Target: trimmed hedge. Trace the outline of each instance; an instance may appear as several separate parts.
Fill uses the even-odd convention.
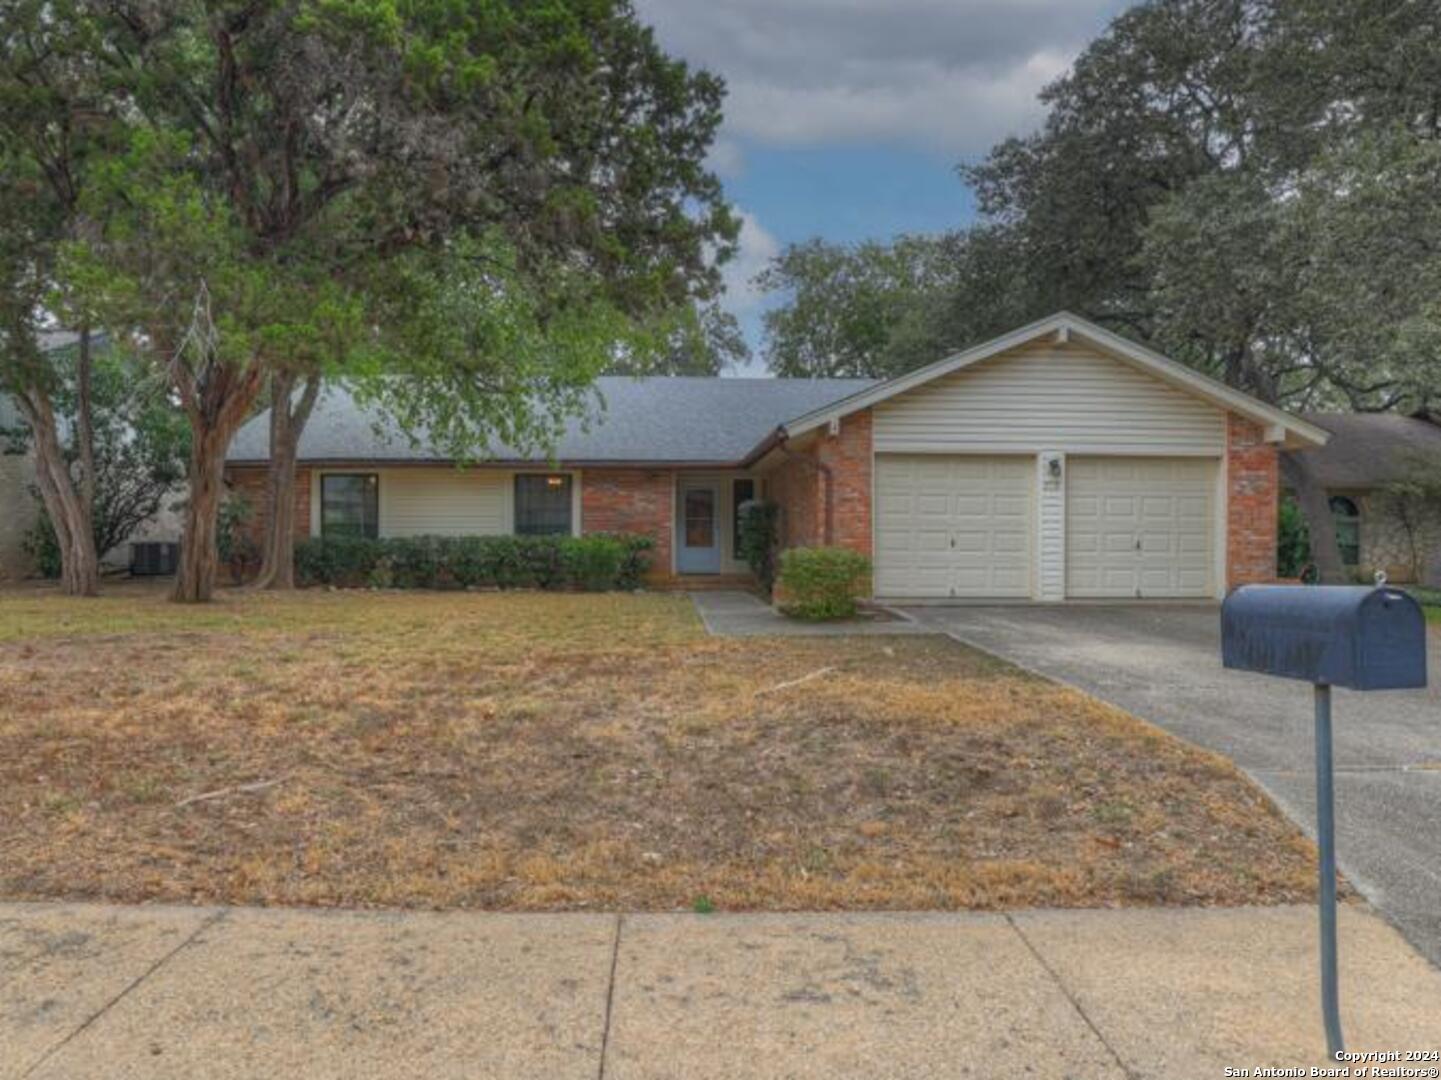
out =
[[[649,565],[653,538],[635,534],[595,534],[582,537],[556,536],[426,536],[379,539],[350,538],[306,539],[296,545],[295,561],[298,582],[303,585],[423,589],[494,587],[499,588],[583,589],[587,591],[632,590],[638,587]]]
[[[870,559],[849,549],[836,547],[790,548],[781,554],[778,581],[782,595],[781,610],[794,617],[812,620],[848,618],[856,613],[856,596],[864,590],[871,567]]]

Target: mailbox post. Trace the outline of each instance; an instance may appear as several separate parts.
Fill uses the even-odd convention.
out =
[[[1319,897],[1323,1017],[1329,1050],[1333,1055],[1344,1048],[1339,1014],[1336,918],[1336,873],[1332,744],[1331,687],[1339,686],[1362,691],[1426,687],[1426,624],[1419,605],[1406,593],[1383,585],[1374,587],[1241,586],[1222,605],[1222,651],[1224,667],[1308,681],[1314,685],[1317,834],[1320,864]]]

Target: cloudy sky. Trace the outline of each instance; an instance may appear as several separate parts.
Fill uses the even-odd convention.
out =
[[[730,265],[728,306],[742,318],[755,347],[762,301],[748,281],[783,244],[816,236],[846,241],[952,228],[973,216],[970,195],[953,173],[957,162],[974,159],[1005,134],[1029,130],[1040,120],[1036,91],[1059,74],[1125,3],[1121,0],[635,0],[667,50],[722,75],[729,86],[725,124],[713,158],[744,221],[741,255]]]

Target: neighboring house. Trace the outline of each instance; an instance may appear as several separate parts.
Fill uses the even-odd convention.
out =
[[[459,469],[364,413],[343,390],[331,389],[316,409],[299,446],[297,530],[302,536],[634,532],[655,537],[657,583],[700,583],[746,573],[735,553],[735,507],[753,497],[780,505],[782,546],[841,545],[874,558],[874,593],[881,598],[1063,601],[1070,598],[1221,597],[1231,586],[1275,578],[1279,450],[1323,446],[1327,433],[1077,317],[1062,313],[890,381],[697,378],[606,378],[599,382],[606,409],[586,430],[577,422],[558,444],[554,465],[495,452],[485,464]],[[228,458],[228,480],[247,493],[262,490],[269,418],[262,414],[239,431]]]
[[[1420,464],[1428,462],[1441,471],[1441,427],[1426,420],[1393,413],[1304,413],[1302,418],[1334,435],[1325,447],[1302,451],[1319,481],[1329,495],[1343,562],[1364,579],[1379,569],[1392,581],[1405,583],[1441,573],[1441,520],[1434,509],[1410,505],[1408,514],[1387,494],[1386,485],[1407,478]]]

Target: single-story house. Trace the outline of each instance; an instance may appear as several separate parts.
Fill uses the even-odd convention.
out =
[[[1426,419],[1394,413],[1336,413],[1306,412],[1302,418],[1334,435],[1326,446],[1294,452],[1304,456],[1319,483],[1328,491],[1342,560],[1366,581],[1379,569],[1393,582],[1441,579],[1441,518],[1434,508],[1413,503],[1403,508],[1387,489],[1391,483],[1409,479],[1419,467],[1441,472],[1441,426]]]
[[[742,577],[747,569],[736,556],[736,507],[756,497],[780,506],[782,546],[841,545],[873,558],[875,596],[898,599],[1055,601],[1098,598],[1218,598],[1237,584],[1274,579],[1280,451],[1324,446],[1327,432],[1075,316],[1062,313],[888,381],[654,377],[601,379],[602,412],[586,426],[573,424],[548,462],[495,452],[482,464],[458,468],[359,408],[342,387],[329,389],[299,443],[297,532],[303,536],[637,531],[655,537],[658,583],[696,584]],[[227,457],[227,480],[240,491],[260,492],[268,453],[268,416],[260,415],[241,428]]]

